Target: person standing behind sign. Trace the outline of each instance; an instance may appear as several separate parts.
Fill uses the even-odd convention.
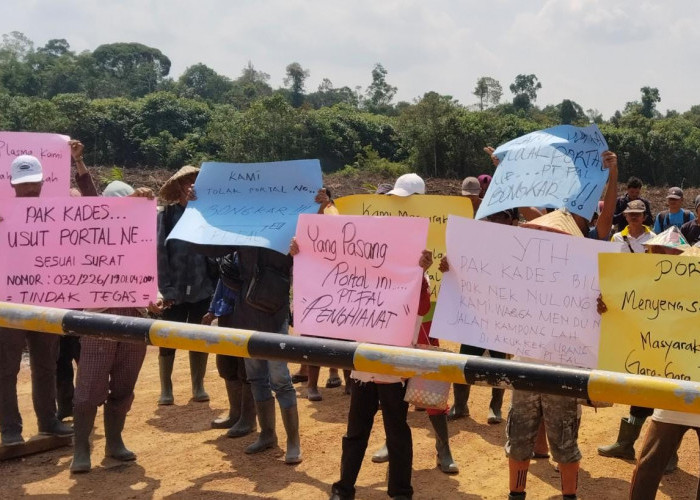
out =
[[[168,236],[184,212],[188,201],[188,193],[197,176],[199,169],[188,165],[183,167],[167,180],[160,190],[159,197],[166,205],[158,215],[158,279],[159,291],[162,296],[163,320],[200,324],[209,307],[215,284],[212,274],[217,273],[214,264],[208,257],[191,251],[188,243],[180,240],[167,240]],[[161,392],[158,405],[172,405],[174,401],[172,382],[172,375],[176,350],[160,347],[158,356]],[[205,402],[210,400],[203,383],[207,367],[208,353],[189,351],[189,359],[192,389],[192,400],[196,402]]]
[[[627,225],[627,223],[624,211],[628,206],[631,201],[641,201],[645,208],[643,220],[643,224],[647,226],[653,225],[654,221],[652,217],[650,205],[649,201],[641,197],[641,190],[643,186],[642,181],[638,178],[633,176],[628,179],[627,184],[627,192],[622,196],[617,199],[613,219],[613,223],[621,232]]]
[[[646,208],[642,200],[637,199],[629,202],[622,213],[625,219],[625,228],[612,236],[611,241],[614,242],[622,243],[622,253],[645,253],[644,243],[656,235],[656,234],[643,224]]]
[[[56,416],[56,376],[59,347],[59,337],[55,335],[0,327],[0,444],[5,445],[18,445],[24,442],[22,435],[22,420],[18,405],[17,390],[17,377],[20,367],[23,349],[28,346],[29,350],[32,386],[32,398],[35,412],[38,422],[38,430],[41,435],[69,436],[73,434],[73,429],[59,421]],[[43,183],[43,172],[41,164],[35,156],[23,155],[16,158],[11,165],[11,185],[14,189],[16,197],[40,197]]]
[[[73,459],[70,466],[71,473],[84,473],[91,470],[90,441],[98,406],[104,405],[105,456],[121,461],[134,461],[137,455],[125,447],[122,437],[126,416],[134,399],[134,389],[146,352],[146,343],[117,342],[84,335],[81,339],[81,357],[78,368],[74,400],[74,424],[75,434]],[[105,188],[102,196],[111,197],[123,197],[128,196],[154,198],[153,192],[148,188],[135,189],[121,181],[114,181]],[[146,309],[130,308],[108,308],[97,310],[105,313],[133,317],[142,317]]]

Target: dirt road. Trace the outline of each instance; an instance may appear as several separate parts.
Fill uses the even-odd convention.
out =
[[[341,389],[322,389],[323,402],[312,403],[305,399],[306,388],[298,387],[304,461],[295,467],[285,465],[281,448],[253,456],[244,455],[243,450],[254,438],[250,436],[234,440],[222,436],[222,431],[209,429],[209,422],[226,408],[224,385],[217,375],[212,357],[209,362],[206,383],[211,403],[189,403],[189,374],[186,354],[178,352],[174,377],[176,406],[159,407],[155,404],[159,393],[157,350],[150,347],[136,390],[136,399],[126,425],[124,440],[138,455],[138,462],[126,465],[103,461],[104,438],[100,411],[93,440],[93,472],[72,477],[68,470],[72,451],[68,448],[0,464],[0,498],[4,500],[27,496],[44,499],[77,498],[122,499],[166,498],[171,499],[248,499],[269,498],[310,500],[328,498],[331,483],[338,478],[341,440],[344,431],[349,399]],[[452,449],[461,469],[459,476],[446,476],[435,467],[434,441],[426,413],[411,410],[408,415],[414,438],[414,464],[413,483],[416,499],[506,499],[508,482],[507,463],[503,450],[505,424],[491,426],[485,423],[490,388],[475,387],[470,400],[471,417],[450,425]],[[626,499],[634,464],[619,460],[601,458],[596,453],[596,447],[615,438],[620,417],[626,415],[627,407],[618,406],[600,410],[584,409],[580,441],[584,456],[580,478],[580,499]],[[663,480],[658,499],[694,499],[698,470],[698,441],[689,432],[680,450],[680,469]],[[379,415],[358,483],[358,499],[386,499],[386,464],[373,464],[368,457],[383,441]],[[559,477],[549,460],[533,461],[528,482],[528,499],[558,499]],[[29,367],[23,364],[18,388],[22,413],[25,418],[25,439],[36,433],[36,423],[31,409]],[[284,442],[284,432],[278,417],[279,442]],[[321,382],[325,382],[327,371],[322,369]]]

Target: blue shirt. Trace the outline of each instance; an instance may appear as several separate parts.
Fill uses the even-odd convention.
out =
[[[213,312],[216,317],[220,317],[229,314],[233,312],[237,294],[225,285],[223,283],[221,279],[219,279],[216,289],[209,308],[209,312]]]
[[[665,220],[661,220],[662,213],[660,213],[656,216],[653,231],[657,234],[659,234],[670,227],[671,225],[675,225],[680,229],[684,222],[684,211],[682,208],[679,212],[675,213],[667,212],[668,216],[663,218]],[[695,215],[692,212],[688,211],[690,217],[688,221],[695,219]]]

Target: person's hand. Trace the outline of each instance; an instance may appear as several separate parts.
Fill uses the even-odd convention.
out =
[[[70,147],[71,156],[73,160],[77,163],[78,162],[82,162],[83,158],[84,145],[78,140],[70,140],[68,143]]]
[[[449,263],[447,257],[447,255],[444,255],[441,259],[440,263],[438,268],[440,272],[445,273],[449,271]]]
[[[0,217],[0,222],[3,222],[4,220],[4,219],[1,215]]]
[[[293,257],[299,253],[300,251],[299,246],[297,242],[295,237],[294,236],[291,240],[289,248],[289,254]]]
[[[432,252],[426,249],[421,252],[421,256],[418,263],[421,268],[422,268],[424,272],[428,270],[428,268],[432,265],[433,261]]]
[[[326,205],[330,202],[330,198],[329,198],[325,188],[320,188],[317,192],[314,201],[322,205]]]
[[[140,187],[135,189],[134,193],[133,193],[129,196],[134,197],[145,197],[151,200],[155,198],[155,195],[152,189],[147,187]]]
[[[201,321],[201,325],[211,325],[213,321],[215,318],[215,316],[213,312],[208,312],[202,317]]]
[[[150,301],[147,307],[148,312],[155,315],[160,315],[164,309],[164,304],[163,299],[158,299],[155,303],[151,302]]]
[[[496,155],[494,153],[495,149],[492,146],[488,146],[483,148],[484,152],[486,152],[490,157],[494,166],[494,167],[498,167],[500,161]]]
[[[603,313],[607,312],[607,306],[603,300],[601,293],[597,298],[597,310],[598,314],[602,315]]]
[[[603,164],[604,168],[611,170],[615,169],[616,171],[618,165],[617,160],[617,156],[614,152],[610,151],[606,151],[601,154],[602,161],[603,159]]]

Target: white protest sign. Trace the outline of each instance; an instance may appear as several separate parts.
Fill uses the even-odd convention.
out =
[[[596,309],[596,300],[599,294],[597,256],[602,252],[618,252],[619,245],[560,234],[450,216],[448,220],[446,240],[450,270],[444,275],[430,336],[517,355],[540,359],[547,362],[592,368],[596,367],[600,332],[600,317]]]

